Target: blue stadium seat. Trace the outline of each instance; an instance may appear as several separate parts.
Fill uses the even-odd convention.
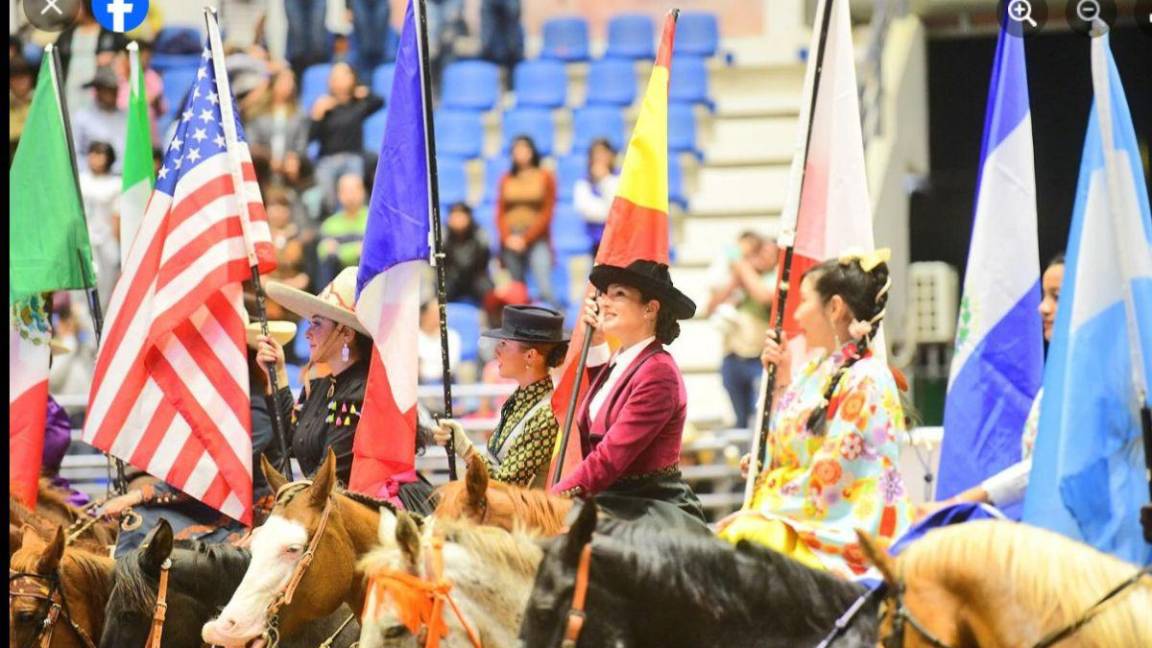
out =
[[[298,394],[302,388],[301,375],[301,368],[299,365],[291,364],[286,364],[285,369],[288,376],[288,383],[287,387],[291,390],[293,394]],[[306,346],[304,350],[308,350]],[[306,354],[304,358],[308,357]],[[279,385],[282,387],[286,385]]]
[[[592,244],[588,237],[585,223],[579,212],[572,205],[557,205],[551,226],[551,238],[553,247],[558,256],[568,256],[589,253]]]
[[[442,205],[458,202],[467,202],[468,196],[468,181],[465,161],[457,158],[437,156],[437,165],[439,193],[439,200]]]
[[[697,56],[677,55],[672,58],[670,75],[669,92],[669,101],[701,104],[707,106],[710,111],[714,109],[714,103],[711,98],[709,88],[709,72],[706,59]]]
[[[298,323],[297,333],[292,342],[294,354],[298,360],[306,362],[310,357],[310,351],[307,339],[305,334],[310,325],[310,320],[307,318],[302,318]],[[290,373],[290,380],[293,375]]]
[[[698,147],[696,133],[696,121],[693,104],[672,102],[668,106],[668,140],[669,150],[672,154],[684,152],[691,153],[699,159],[704,158]]]
[[[164,74],[163,95],[168,107],[167,115],[178,116],[184,107],[183,102],[196,80],[197,68],[179,68],[170,70]]]
[[[556,168],[557,188],[557,200],[562,203],[571,203],[574,198],[574,186],[577,181],[587,176],[587,155],[578,153],[558,157]]]
[[[620,14],[610,19],[608,25],[608,46],[604,57],[615,58],[640,59],[646,58],[650,59],[654,57],[654,50],[655,30],[653,21],[650,16],[641,14]]]
[[[156,72],[166,76],[171,70],[191,68],[193,70],[197,69],[202,60],[201,56],[197,54],[184,55],[180,54],[168,54],[156,53],[151,58],[150,65]]]
[[[386,39],[384,59],[386,61],[391,62],[395,60],[399,44],[400,38],[399,32],[395,28],[390,26],[388,32]]]
[[[586,105],[603,104],[625,107],[629,106],[635,101],[637,84],[635,69],[631,59],[621,59],[605,58],[592,62],[589,66],[587,84]]]
[[[670,154],[668,160],[668,192],[669,202],[678,205],[684,210],[688,210],[688,201],[683,189],[683,171],[681,162],[678,155]]]
[[[189,25],[167,25],[158,31],[153,41],[153,48],[156,55],[164,54],[187,55],[193,55],[199,57],[205,45],[204,31],[199,26]]]
[[[394,63],[384,63],[376,67],[373,72],[370,86],[373,93],[383,98],[386,104],[390,101],[390,96],[395,68]]]
[[[383,142],[387,113],[387,109],[381,109],[367,118],[364,122],[363,127],[363,146],[365,151],[373,153],[379,153]]]
[[[543,46],[540,56],[567,62],[583,61],[588,59],[589,49],[588,23],[583,17],[560,17],[547,20],[543,25]]]
[[[479,359],[479,341],[481,330],[481,319],[482,311],[474,305],[460,302],[447,302],[445,306],[445,314],[448,327],[456,331],[460,337],[461,347],[461,360],[466,361],[475,361]]]
[[[514,84],[517,107],[526,107],[561,108],[566,102],[568,80],[564,64],[558,61],[545,59],[539,59],[522,62],[516,66],[514,74]]]
[[[502,149],[505,153],[509,152],[512,141],[518,136],[526,135],[532,138],[540,155],[547,156],[552,155],[555,126],[550,109],[541,108],[522,108],[518,107],[507,111],[503,115],[503,145]]]
[[[497,196],[499,183],[504,174],[510,169],[510,159],[508,155],[504,154],[494,156],[490,157],[485,161],[484,192],[483,202],[488,203],[495,203]]]
[[[622,113],[619,108],[610,106],[588,106],[573,111],[573,141],[570,153],[585,153],[593,140],[602,137],[607,139],[617,151],[623,151],[625,144],[625,127]]]
[[[321,96],[327,93],[329,77],[332,65],[327,63],[321,63],[312,65],[305,69],[300,82],[300,107],[306,113],[310,113],[313,103]]]
[[[434,119],[436,149],[437,155],[445,155],[465,159],[471,159],[481,156],[483,147],[484,131],[481,114],[473,111],[453,109],[441,109],[436,112]]]
[[[719,32],[716,14],[709,12],[682,12],[679,16],[677,21],[674,48],[674,55],[686,54],[707,57],[715,55],[719,42]]]
[[[22,53],[25,60],[34,67],[38,66],[41,62],[44,49],[35,43],[30,42],[24,44]]]
[[[452,63],[446,67],[443,74],[441,103],[443,107],[458,108],[485,111],[492,109],[498,101],[502,88],[500,81],[499,68],[494,64],[485,61],[467,60]]]

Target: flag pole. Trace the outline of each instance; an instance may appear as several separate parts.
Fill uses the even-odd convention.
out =
[[[802,137],[798,139],[790,173],[789,190],[781,220],[779,243],[784,249],[784,257],[775,304],[776,309],[773,327],[777,341],[781,340],[792,271],[797,221],[814,121],[815,111],[833,5],[838,0],[819,0],[819,21],[817,25],[815,58],[807,67],[804,85],[808,101],[801,106],[801,121],[805,129]],[[750,507],[756,480],[762,465],[766,464],[766,449],[777,379],[777,364],[771,364],[763,372],[762,405],[758,429],[753,432],[751,456],[745,487],[744,508]],[[788,353],[788,349],[782,347],[782,352]]]
[[[591,339],[595,330],[591,324],[585,323],[584,335],[576,371],[574,385],[567,404],[565,417],[558,454],[555,463],[555,470],[552,477],[551,486],[555,486],[561,479],[566,452],[572,429],[576,406],[579,394],[579,385],[585,371],[587,358],[590,349]]]
[[[62,66],[58,47],[50,43],[46,48],[50,53],[52,60],[53,83],[56,90],[63,125],[66,137],[69,159],[72,165],[74,183],[81,214],[87,225],[87,216],[79,180],[79,173],[74,141],[63,83]],[[86,295],[93,324],[93,330],[98,349],[102,343],[103,316],[98,287],[93,285],[86,288]],[[116,475],[113,481],[113,489],[119,496],[128,492],[125,463],[119,458],[106,454],[106,456],[114,462]],[[84,264],[82,252],[77,251],[82,268]]]
[[[442,246],[438,177],[434,136],[434,130],[427,36],[426,0],[415,0],[415,6],[419,14],[416,31],[419,47],[422,104],[425,127],[424,137],[428,168],[428,175],[431,251],[430,263],[436,268],[436,285],[438,308],[444,402],[444,417],[453,418],[453,408],[451,386],[452,375],[449,352],[446,310],[446,279],[445,256]],[[451,436],[445,446],[448,462],[449,480],[457,480],[456,458],[454,440]]]
[[[262,336],[270,337],[266,308],[266,297],[261,280],[251,229],[249,208],[242,165],[237,153],[238,137],[229,84],[217,19],[217,11],[214,7],[204,6],[204,13],[212,56],[212,61],[221,114],[221,119],[232,181],[239,206],[240,220],[256,301],[257,315]],[[268,373],[272,394],[268,404],[268,411],[281,459],[279,470],[291,481],[293,477],[285,430],[278,405],[279,383],[276,368],[272,366]]]

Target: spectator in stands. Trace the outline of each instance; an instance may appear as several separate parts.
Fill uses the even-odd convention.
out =
[[[762,358],[765,367],[776,364],[778,379],[767,449],[768,464],[759,479],[748,508],[718,523],[718,535],[732,542],[755,541],[817,569],[825,569],[847,578],[861,575],[871,567],[857,542],[857,528],[887,539],[899,537],[912,521],[912,509],[899,468],[899,442],[906,424],[895,377],[885,361],[873,355],[870,346],[884,316],[891,282],[887,263],[888,249],[830,259],[808,270],[799,284],[800,302],[794,316],[811,346],[829,350],[794,376],[786,339],[776,340],[774,330],[768,333]]]
[[[505,85],[510,90],[515,65],[523,59],[524,47],[524,32],[521,22],[521,0],[481,0],[481,57],[505,68]]]
[[[351,36],[357,51],[357,68],[361,78],[370,79],[374,69],[385,61],[387,38],[390,28],[391,0],[350,0],[353,25]]]
[[[449,302],[466,302],[478,306],[483,306],[494,287],[489,271],[491,250],[487,235],[479,227],[473,218],[473,211],[466,203],[455,203],[450,208],[448,219],[448,231],[444,246],[445,256],[446,294]]]
[[[51,393],[69,395],[86,395],[90,389],[97,351],[90,318],[83,302],[73,303],[73,299],[84,300],[82,291],[55,292],[53,308],[55,315],[53,344],[62,351],[53,355],[49,375],[49,389]]]
[[[468,27],[463,15],[463,0],[428,0],[426,6],[429,37],[429,58],[431,63],[432,89],[439,91],[442,70],[455,59],[455,42],[468,33]]]
[[[532,273],[540,299],[549,303],[555,302],[551,284],[552,254],[550,239],[550,230],[556,199],[556,188],[553,174],[540,166],[540,156],[532,139],[526,136],[518,136],[511,146],[512,162],[510,170],[500,181],[496,207],[496,221],[501,239],[501,260],[515,281],[524,282],[528,271]]]
[[[324,215],[323,209],[323,191],[316,181],[313,166],[307,156],[289,151],[285,156],[282,168],[282,186],[291,192],[293,205],[300,205],[311,222],[315,223],[321,221]]]
[[[81,110],[92,105],[93,99],[85,84],[94,77],[100,67],[112,65],[117,54],[122,51],[126,43],[125,36],[105,29],[93,18],[89,2],[78,2],[79,10],[75,23],[60,34],[55,43],[61,57],[61,67],[64,73],[65,96],[70,111],[74,116]]]
[[[265,87],[254,90],[246,99],[249,117],[246,127],[246,135],[250,146],[263,148],[268,151],[271,169],[277,177],[282,177],[285,158],[289,152],[304,156],[308,143],[309,119],[300,109],[296,79],[291,69],[285,67],[276,72]]]
[[[164,83],[159,73],[151,68],[153,45],[149,40],[138,41],[140,66],[144,77],[145,95],[148,106],[153,143],[161,143],[156,125],[161,116],[166,113],[167,108],[163,93]],[[121,52],[117,57],[117,66],[120,83],[118,92],[117,105],[119,109],[124,111],[128,110],[131,93],[131,73],[130,58],[126,52]]]
[[[553,387],[550,369],[561,365],[567,352],[568,338],[563,331],[563,315],[551,309],[533,306],[513,306],[505,308],[501,328],[484,332],[484,336],[499,339],[496,348],[496,360],[500,376],[515,380],[519,386],[502,409],[500,419],[487,445],[487,452],[478,452],[458,421],[442,418],[435,438],[438,444],[445,445],[452,438],[456,454],[469,462],[475,457],[486,464],[492,479],[519,486],[542,488],[546,486],[547,471],[560,427],[551,407]]]
[[[87,148],[87,168],[80,173],[79,180],[97,280],[97,285],[102,306],[106,309],[120,271],[119,214],[119,203],[122,186],[121,177],[110,172],[116,160],[116,153],[110,144],[100,141],[92,141]]]
[[[619,181],[619,175],[615,167],[616,151],[607,139],[599,138],[592,143],[588,152],[588,164],[586,177],[576,180],[573,192],[574,205],[585,220],[588,236],[592,244],[591,251],[592,257],[596,256]]]
[[[35,88],[35,71],[30,64],[21,57],[10,61],[10,102],[9,106],[10,124],[10,165],[13,158],[27,118]]]
[[[320,97],[311,108],[311,123],[309,131],[309,140],[317,140],[320,146],[316,177],[325,197],[325,209],[332,209],[335,204],[337,179],[347,174],[364,175],[363,136],[363,122],[383,106],[383,99],[370,93],[368,88],[357,84],[356,73],[347,63],[335,63],[329,78],[329,94]]]
[[[350,173],[341,177],[339,181],[339,201],[342,209],[328,217],[320,226],[320,240],[318,250],[321,266],[321,285],[334,276],[342,269],[358,265],[361,254],[363,239],[367,223],[368,211],[365,201],[365,189],[362,175]]]
[[[298,77],[303,74],[304,69],[310,65],[326,61],[329,50],[328,33],[326,26],[327,0],[284,0],[284,9],[287,25],[286,56]]]
[[[126,135],[127,113],[119,108],[117,104],[120,81],[114,70],[109,65],[98,69],[95,75],[84,87],[94,88],[95,104],[72,113],[73,129],[77,160],[86,156],[92,143],[98,141],[110,144],[115,152],[112,172],[119,173],[123,150],[123,144]]]
[[[739,255],[728,260],[726,277],[718,283],[713,284],[709,302],[705,310],[706,315],[715,317],[721,327],[724,345],[724,355],[721,367],[723,383],[731,401],[738,426],[751,426],[756,413],[762,369],[760,360],[764,333],[770,326],[770,315],[775,294],[778,249],[773,241],[765,239],[753,232],[745,232],[740,236]]]
[[[277,268],[266,278],[278,281],[300,290],[308,290],[310,278],[306,271],[305,246],[315,238],[315,230],[305,230],[294,216],[292,204],[287,190],[273,186],[264,194],[267,218],[272,242],[277,254]],[[295,321],[296,318],[277,304],[269,302],[266,307],[269,319]]]
[[[442,348],[439,324],[439,308],[437,299],[429,299],[421,305],[419,324],[418,351],[418,371],[420,384],[443,384]],[[457,331],[449,327],[447,331],[450,366],[456,371],[461,361],[461,338]]]

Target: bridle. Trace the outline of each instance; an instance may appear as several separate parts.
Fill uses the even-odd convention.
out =
[[[818,644],[816,648],[828,648],[832,645],[851,628],[852,624],[860,617],[863,610],[876,596],[883,595],[886,590],[887,585],[881,584],[880,586],[870,589],[857,598],[849,608],[838,618],[829,634]]]
[[[586,618],[585,606],[588,587],[590,580],[590,571],[592,551],[592,546],[590,541],[582,547],[577,567],[572,604],[567,615],[564,637],[561,643],[561,648],[575,648],[584,625]]]
[[[167,606],[167,595],[169,575],[172,564],[171,558],[167,558],[161,565],[160,570],[157,598],[154,609],[150,631],[145,644],[145,648],[160,648],[163,634],[163,626],[166,618]]]
[[[47,648],[51,643],[52,637],[57,621],[62,617],[87,648],[96,648],[96,644],[87,633],[73,620],[57,570],[48,575],[10,570],[10,608],[17,598],[32,598],[49,603],[48,611],[39,623],[39,629],[29,645]],[[49,585],[45,588],[36,584],[37,581],[46,581]]]
[[[279,643],[279,611],[285,606],[290,604],[297,589],[313,559],[321,538],[322,538],[335,503],[335,495],[329,494],[318,524],[312,536],[307,549],[295,566],[286,587],[270,602],[266,610],[267,626],[262,638],[266,641],[267,648],[276,648]],[[276,495],[276,504],[286,504],[297,494],[313,484],[310,480],[303,480],[282,485]]]
[[[900,579],[891,595],[896,605],[891,633],[882,639],[883,648],[899,648],[904,645],[905,625],[909,626],[934,648],[953,648],[928,630],[908,609],[904,600],[906,589],[903,579]],[[1031,646],[1031,648],[1048,648],[1074,634],[1091,621],[1105,604],[1148,575],[1152,574],[1152,565],[1144,567],[1106,593],[1075,620],[1047,634]]]

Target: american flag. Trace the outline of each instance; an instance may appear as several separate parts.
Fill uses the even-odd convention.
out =
[[[142,469],[234,519],[251,525],[252,485],[250,405],[241,283],[251,277],[240,199],[248,200],[249,232],[262,273],[275,268],[275,256],[255,174],[228,86],[216,84],[211,52],[205,48],[198,72],[157,176],[156,186],[110,302],[108,321],[95,370],[83,440]],[[242,162],[243,191],[234,185],[223,126],[222,107],[234,116],[238,144],[234,152]]]

